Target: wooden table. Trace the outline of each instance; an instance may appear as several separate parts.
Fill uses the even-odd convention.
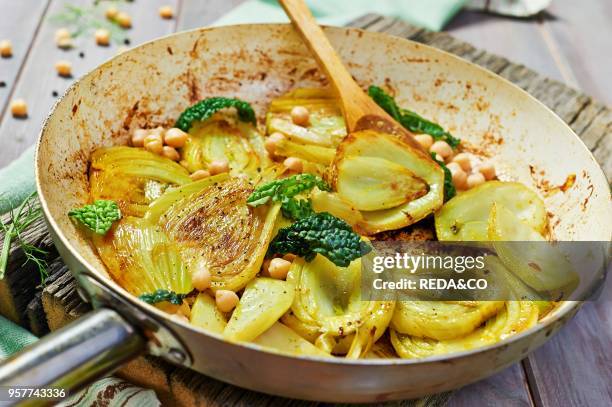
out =
[[[367,16],[355,22],[354,25],[377,31],[383,31],[424,42],[454,52],[487,67],[517,83],[550,106],[575,129],[603,166],[609,178],[612,179],[612,111],[595,99],[612,102],[612,3],[606,0],[586,0],[579,3],[573,0],[556,0],[548,13],[529,21],[505,19],[465,10],[449,26],[450,33],[510,59],[499,58],[443,34],[433,34],[388,18]],[[498,405],[564,406],[565,405],[612,406],[612,302],[587,303],[577,317],[546,345],[523,361],[492,377],[452,393],[449,406]],[[94,44],[92,34],[77,39],[75,50],[63,51],[54,46],[53,31],[57,28],[47,17],[58,13],[66,2],[61,0],[0,0],[0,39],[11,38],[14,48],[14,57],[0,60],[0,168],[15,158],[36,139],[43,120],[58,94],[61,94],[73,80],[60,78],[54,73],[54,62],[62,58],[71,61],[77,78],[117,52],[117,46],[99,47]],[[132,15],[134,28],[126,32],[131,46],[171,32],[207,25],[243,0],[137,0],[118,4]],[[206,405],[269,405],[287,401],[239,389],[174,368],[153,379],[165,383],[169,393],[165,397],[175,397],[186,403],[197,400]],[[46,316],[52,329],[87,309],[77,297],[72,276],[63,272],[60,261],[51,265],[55,278],[42,294]],[[36,330],[43,330],[47,321],[40,320],[39,300],[15,306],[23,315],[11,314],[10,317]],[[25,121],[12,118],[8,110],[8,100],[23,97],[29,103],[29,117]],[[156,361],[137,362],[127,373],[135,382],[147,382],[144,377],[160,373],[150,372]],[[509,60],[524,64],[596,97],[594,100],[557,82],[545,80],[534,72]],[[48,247],[51,243],[44,233],[44,225],[37,225],[29,232],[37,244]],[[156,11],[162,5],[172,5],[178,11],[175,19],[162,21]],[[87,7],[92,0],[74,0],[69,3]],[[15,250],[14,264],[18,264],[18,250]],[[35,294],[20,287],[29,297]],[[21,279],[29,272],[20,270]],[[295,402],[296,405],[316,404]]]

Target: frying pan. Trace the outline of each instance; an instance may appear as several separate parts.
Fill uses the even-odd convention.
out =
[[[99,147],[126,144],[131,130],[144,126],[171,126],[185,107],[207,96],[237,96],[252,103],[260,117],[271,99],[297,86],[324,86],[327,82],[301,40],[289,25],[240,25],[190,31],[155,40],[111,59],[75,83],[54,107],[42,130],[36,154],[37,188],[46,220],[58,251],[79,282],[81,295],[93,305],[94,311],[61,330],[48,336],[0,366],[0,386],[59,386],[74,390],[141,354],[152,354],[234,385],[281,396],[332,402],[365,402],[414,398],[459,387],[483,378],[515,362],[545,342],[578,311],[579,302],[565,302],[533,328],[494,345],[460,353],[417,360],[354,360],[293,357],[268,351],[251,344],[232,344],[218,336],[181,322],[131,296],[111,279],[91,246],[68,219],[67,211],[88,201],[88,162],[91,152]],[[565,123],[538,101],[505,80],[477,66],[439,50],[396,37],[349,28],[328,28],[324,30],[360,85],[385,84],[394,89],[401,103],[440,123],[485,153],[495,157],[501,179],[519,181],[540,192],[551,214],[552,236],[559,240],[610,240],[612,219],[608,182],[590,152]],[[544,190],[545,186],[560,185],[573,173],[576,177],[573,187],[556,193]]]

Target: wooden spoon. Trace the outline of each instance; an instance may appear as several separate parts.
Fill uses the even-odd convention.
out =
[[[314,55],[320,65],[327,75],[340,100],[347,128],[349,134],[364,130],[373,130],[398,136],[405,142],[431,159],[430,155],[424,151],[418,142],[414,139],[414,135],[397,122],[368,96],[355,81],[344,65],[321,28],[317,23],[303,0],[279,0],[286,13]]]

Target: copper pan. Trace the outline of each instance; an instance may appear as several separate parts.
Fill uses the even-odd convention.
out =
[[[271,99],[297,86],[321,86],[327,83],[312,57],[290,25],[239,25],[190,31],[155,40],[113,58],[77,81],[54,107],[41,132],[36,159],[37,186],[45,216],[57,248],[79,282],[83,297],[92,303],[96,310],[60,331],[54,333],[0,366],[0,385],[57,385],[75,389],[118,367],[127,360],[147,351],[214,378],[246,388],[287,397],[333,402],[366,402],[414,398],[455,388],[482,379],[519,360],[545,342],[578,311],[579,302],[565,302],[532,329],[491,346],[462,353],[417,360],[353,360],[294,357],[273,353],[255,346],[227,343],[217,336],[176,320],[136,299],[111,280],[93,249],[66,216],[68,210],[88,201],[87,169],[90,155],[97,147],[126,144],[131,130],[144,125],[171,125],[185,107],[205,97],[216,95],[237,96],[254,104],[261,117]],[[530,95],[498,76],[448,53],[397,37],[355,29],[330,27],[324,30],[350,70],[361,84],[385,84],[394,89],[401,103],[440,123],[487,154],[496,157],[501,179],[519,181],[540,192],[551,214],[552,235],[559,240],[610,240],[612,224],[609,183],[588,149],[562,120]],[[577,175],[573,186],[564,192],[550,193],[544,188],[562,184],[571,173]]]

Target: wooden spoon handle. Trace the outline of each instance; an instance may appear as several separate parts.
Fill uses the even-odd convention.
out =
[[[364,116],[372,113],[372,103],[370,99],[354,80],[335,51],[325,34],[314,18],[303,0],[279,0],[280,3],[323,69],[331,82],[341,101],[349,132],[355,129],[357,121]]]

